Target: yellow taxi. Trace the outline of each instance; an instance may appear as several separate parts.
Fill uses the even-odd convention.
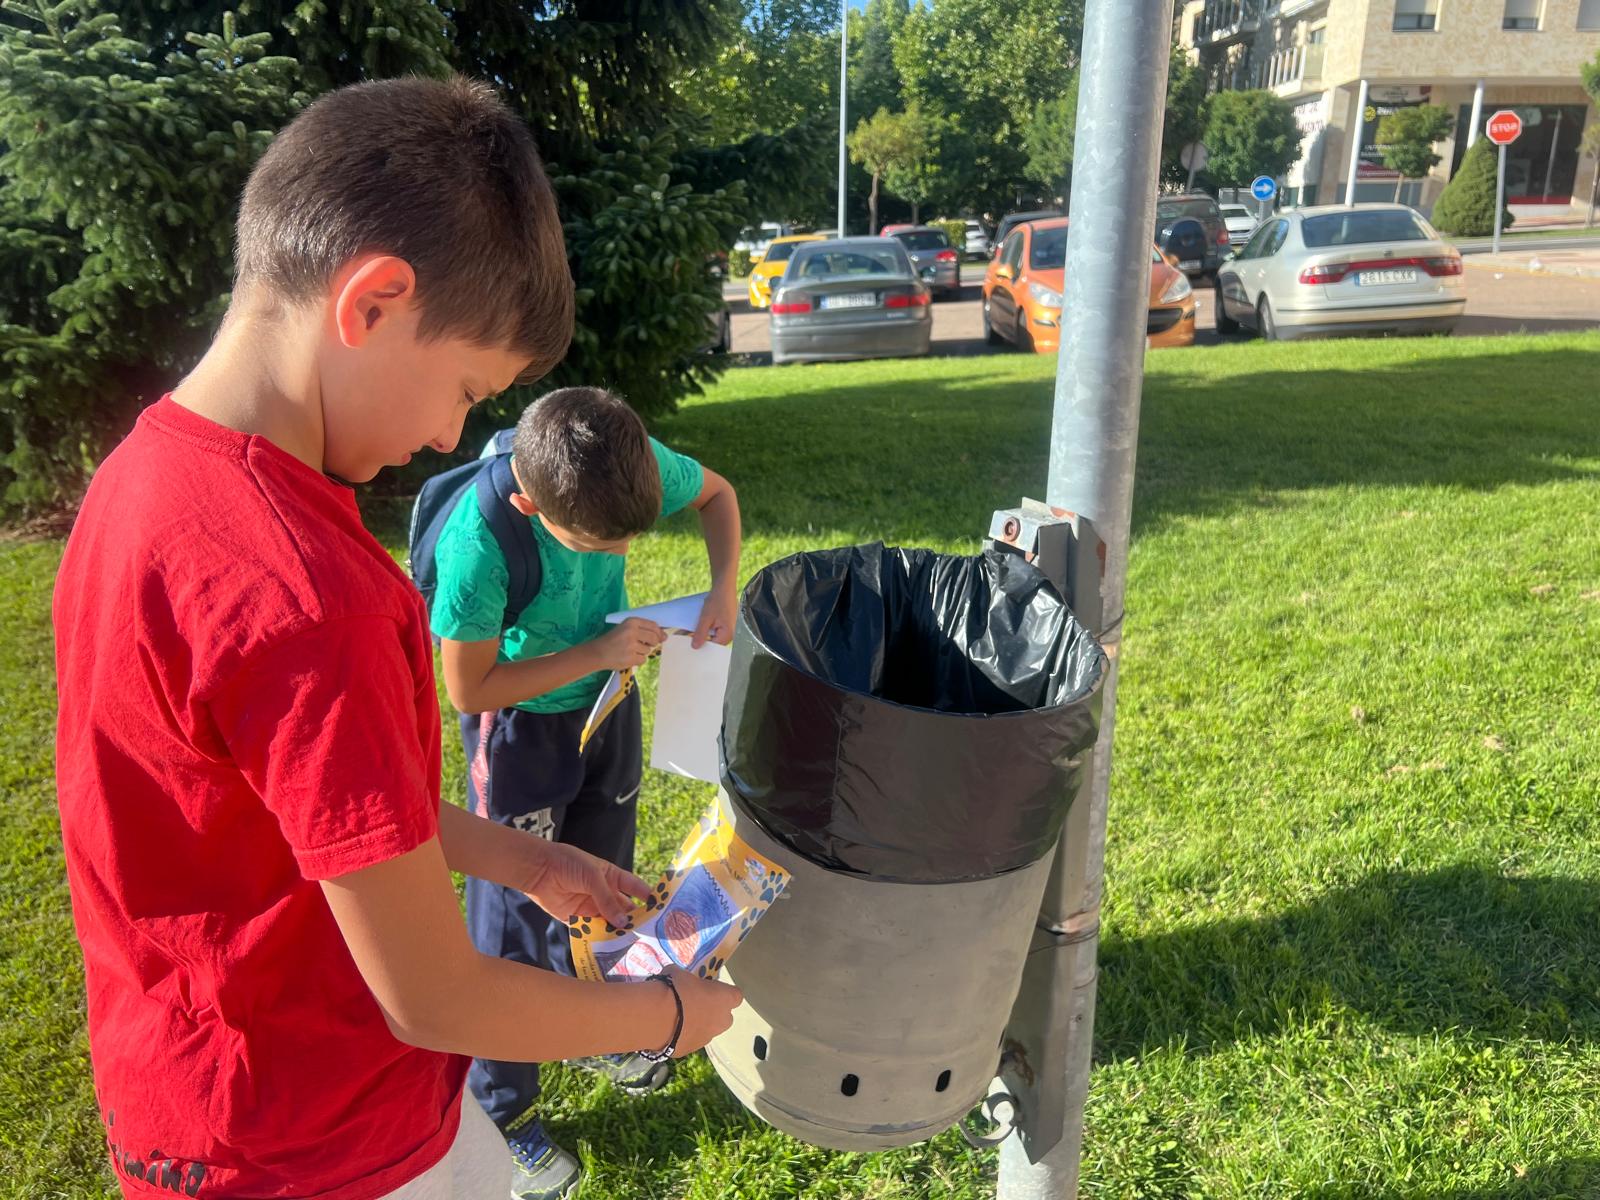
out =
[[[825,240],[821,235],[815,234],[780,236],[773,239],[761,260],[751,268],[748,285],[748,300],[753,309],[764,309],[770,307],[773,282],[782,275],[795,249],[799,244]]]

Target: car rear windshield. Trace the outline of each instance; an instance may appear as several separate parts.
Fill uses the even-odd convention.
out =
[[[1159,220],[1168,221],[1180,218],[1213,219],[1219,214],[1214,202],[1203,199],[1171,200],[1158,202],[1157,215]]]
[[[948,248],[950,244],[949,239],[942,230],[922,230],[905,232],[894,235],[909,251],[922,251]]]
[[[895,247],[882,247],[843,249],[809,249],[796,257],[787,274],[787,278],[818,279],[881,275],[909,275],[909,265],[902,251]]]
[[[1305,245],[1311,249],[1371,243],[1419,241],[1431,240],[1430,233],[1413,213],[1402,210],[1382,210],[1378,211],[1354,211],[1307,218],[1302,223],[1302,237]]]
[[[1067,236],[1067,228],[1063,226],[1034,231],[1029,256],[1030,270],[1045,270],[1062,269],[1064,265]]]

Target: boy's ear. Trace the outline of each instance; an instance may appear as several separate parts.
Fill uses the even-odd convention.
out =
[[[354,262],[337,278],[333,298],[335,327],[343,345],[352,349],[361,347],[380,324],[395,317],[415,303],[416,283],[414,269],[404,259],[390,255],[374,255]]]
[[[530,497],[519,490],[513,492],[509,498],[511,504],[519,513],[530,518],[536,515],[539,510]]]

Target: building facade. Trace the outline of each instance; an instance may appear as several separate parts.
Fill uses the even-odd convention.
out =
[[[1587,211],[1597,183],[1597,154],[1584,148],[1584,129],[1599,119],[1580,83],[1580,67],[1600,53],[1600,0],[1186,0],[1177,16],[1179,46],[1207,71],[1213,89],[1268,88],[1291,103],[1304,133],[1301,157],[1281,183],[1288,205],[1401,199],[1427,212],[1492,113],[1513,108],[1523,119],[1524,133],[1508,150],[1506,195],[1517,216],[1563,217]],[[1436,148],[1443,160],[1426,179],[1406,182],[1384,166],[1376,135],[1379,118],[1396,108],[1418,104],[1442,105],[1456,114],[1454,136]]]

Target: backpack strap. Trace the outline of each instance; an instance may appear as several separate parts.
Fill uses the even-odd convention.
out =
[[[542,563],[538,542],[530,520],[511,505],[510,497],[518,488],[511,467],[509,453],[493,456],[476,476],[475,490],[480,513],[494,536],[507,564],[508,574],[507,601],[502,620],[502,631],[509,629],[538,594],[542,581]]]

